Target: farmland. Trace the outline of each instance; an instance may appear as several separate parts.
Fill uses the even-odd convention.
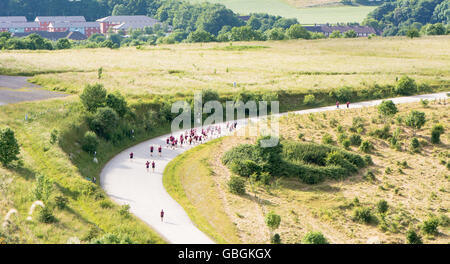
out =
[[[297,18],[301,24],[327,23],[362,22],[369,12],[376,8],[372,6],[345,6],[339,5],[333,6],[322,6],[327,3],[333,3],[330,1],[293,1],[271,0],[250,0],[246,1],[232,0],[221,1],[217,0],[211,0],[208,2],[223,4],[235,12],[244,15],[251,13],[267,13],[273,15],[279,15],[288,18]],[[190,0],[193,2],[201,2],[204,0]],[[313,5],[318,5],[317,7],[305,8],[309,6]]]

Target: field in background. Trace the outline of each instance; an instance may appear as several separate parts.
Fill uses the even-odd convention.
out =
[[[118,50],[102,49],[92,49],[49,51],[4,51],[0,53],[0,73],[28,75],[35,73],[42,73],[33,77],[32,81],[48,89],[72,93],[79,93],[86,83],[102,82],[109,91],[118,90],[127,95],[137,97],[148,94],[183,94],[210,88],[223,93],[239,92],[243,89],[251,91],[305,91],[323,89],[327,90],[343,86],[350,86],[358,89],[377,84],[395,84],[397,78],[403,75],[408,75],[420,83],[424,82],[434,85],[450,85],[450,36],[410,39],[398,37],[394,38],[377,38],[306,40],[229,43],[184,44],[137,48],[123,48]],[[98,81],[97,70],[103,67],[103,77]]]
[[[297,18],[301,24],[349,22],[362,22],[363,20],[375,7],[371,6],[339,6],[304,8],[295,8],[298,7],[305,7],[313,3],[322,4],[332,2],[327,0],[295,1],[269,0],[207,0],[209,2],[222,4],[239,14],[244,15],[251,13],[267,13],[273,15],[279,15],[288,18]],[[204,0],[189,0],[192,2],[204,2]]]
[[[421,143],[421,152],[416,154],[408,151],[413,130],[392,121],[391,132],[398,127],[402,130],[400,140],[402,146],[400,151],[390,148],[386,141],[369,136],[369,132],[384,125],[374,108],[344,110],[306,115],[291,115],[282,118],[280,125],[282,137],[290,140],[320,143],[324,134],[329,133],[337,146],[337,128],[331,125],[331,120],[335,120],[349,136],[353,117],[363,117],[365,130],[362,137],[371,141],[376,148],[371,154],[374,164],[356,175],[341,181],[328,180],[320,184],[310,185],[302,183],[297,179],[284,178],[271,188],[257,187],[253,190],[247,182],[247,194],[240,196],[229,193],[227,183],[231,173],[221,162],[222,154],[235,146],[245,143],[254,143],[255,138],[231,136],[204,147],[201,153],[211,153],[208,160],[193,160],[199,153],[195,148],[185,153],[183,159],[193,161],[186,164],[177,164],[176,169],[178,174],[171,177],[179,177],[184,189],[177,192],[191,193],[195,190],[196,196],[189,198],[187,203],[193,203],[201,214],[196,216],[205,218],[213,226],[221,222],[232,222],[236,227],[218,230],[226,233],[222,236],[229,236],[233,231],[243,243],[269,243],[270,232],[264,222],[264,215],[272,210],[281,216],[281,226],[276,232],[280,234],[283,243],[299,243],[302,237],[309,231],[321,231],[331,243],[368,243],[372,242],[391,243],[406,243],[406,231],[411,228],[419,231],[422,222],[432,216],[443,219],[437,235],[426,235],[420,232],[424,239],[424,243],[448,243],[450,228],[448,221],[450,202],[450,186],[448,170],[445,163],[450,162],[448,149],[450,138],[448,131],[441,136],[442,144],[433,146],[430,142],[430,128],[436,123],[449,124],[449,105],[432,102],[427,108],[418,103],[398,105],[400,116],[405,116],[410,110],[415,109],[426,112],[427,123],[416,135]],[[374,215],[380,218],[375,211],[376,203],[384,198],[388,203],[389,209],[384,222],[365,224],[353,221],[352,217],[355,206],[354,198],[359,199],[359,206],[370,207]],[[195,183],[197,178],[203,178],[212,183],[208,189],[215,188],[207,192],[200,190]],[[211,218],[206,200],[214,200],[214,210],[223,212]],[[186,169],[192,166],[200,166],[202,163],[207,169],[193,172]],[[374,180],[365,177],[367,171],[374,172]],[[222,208],[217,207],[217,199],[222,200]],[[362,153],[355,147],[351,147],[351,151]],[[305,136],[301,139],[297,136],[301,133]],[[172,162],[168,167],[176,165]]]

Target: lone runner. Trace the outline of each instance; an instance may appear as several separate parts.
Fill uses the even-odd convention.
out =
[[[162,209],[160,214],[161,220],[162,223],[163,221],[164,216],[164,212]]]

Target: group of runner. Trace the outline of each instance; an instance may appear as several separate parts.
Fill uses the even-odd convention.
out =
[[[219,125],[211,125],[206,128],[196,129],[198,128],[193,128],[182,133],[178,138],[172,135],[166,139],[167,148],[177,149],[179,145],[182,149],[183,145],[192,145],[201,144],[209,138],[221,137],[222,133],[222,127]],[[227,122],[226,129],[230,132],[234,131],[237,127],[237,122],[235,121],[233,122]],[[152,172],[156,171],[155,170],[156,164],[155,160],[151,162],[147,160],[145,166],[148,172],[151,164]],[[155,150],[155,146],[151,145],[149,148],[150,152],[150,156],[153,157],[153,153]],[[162,146],[160,144],[157,149],[160,158],[162,155]],[[164,216],[164,212],[162,209],[160,215],[162,223]],[[134,157],[134,154],[132,151],[129,155],[131,161]]]

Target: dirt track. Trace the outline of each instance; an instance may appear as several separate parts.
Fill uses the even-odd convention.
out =
[[[43,100],[51,98],[68,96],[65,94],[48,91],[41,89],[40,86],[30,83],[27,81],[29,77],[11,76],[4,76],[0,75],[0,105],[15,103],[26,101],[30,101]]]

